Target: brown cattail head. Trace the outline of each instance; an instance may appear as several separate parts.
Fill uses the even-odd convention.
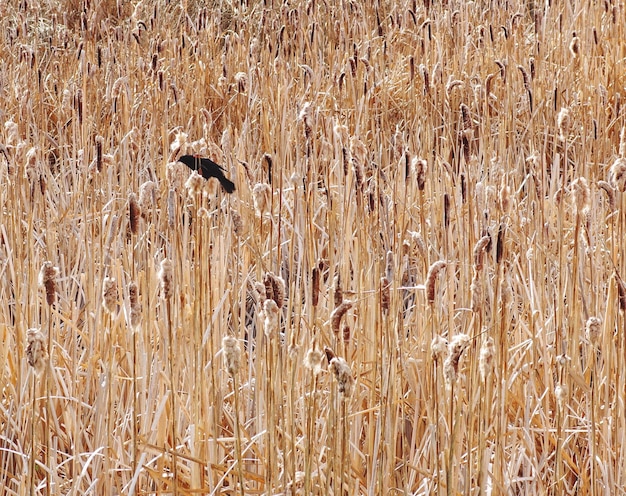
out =
[[[511,206],[511,192],[510,188],[506,182],[505,176],[502,179],[500,188],[498,196],[498,202],[501,210],[504,215],[508,214]]]
[[[425,283],[427,300],[429,304],[433,304],[435,299],[435,287],[436,279],[440,271],[446,267],[447,263],[443,260],[439,260],[431,265],[427,274],[426,282]]]
[[[493,358],[495,354],[495,350],[494,341],[492,337],[487,337],[484,342],[480,350],[479,359],[479,372],[484,383],[492,371],[493,362]]]
[[[27,332],[27,342],[26,355],[29,365],[33,367],[37,376],[41,375],[45,367],[48,354],[46,348],[46,339],[39,329],[35,328],[30,328]]]
[[[313,267],[311,277],[312,304],[315,308],[319,303],[320,281],[320,269],[317,264]]]
[[[230,210],[230,214],[232,222],[232,226],[234,234],[237,238],[241,236],[243,232],[243,224],[241,216],[237,210],[233,209]]]
[[[298,120],[303,122],[305,135],[306,139],[310,139],[312,131],[313,121],[312,114],[312,110],[310,102],[306,102],[303,106],[298,116]]]
[[[491,238],[488,234],[479,239],[475,246],[473,251],[474,267],[475,272],[480,272],[483,268],[484,254],[488,245],[491,243]]]
[[[157,278],[158,278],[162,296],[165,300],[170,299],[173,294],[173,264],[171,260],[167,259],[163,259],[160,264],[160,268],[157,274]]]
[[[140,325],[142,316],[141,305],[139,301],[139,293],[137,284],[135,282],[131,282],[128,289],[129,293],[130,311],[129,319],[131,328],[136,329]]]
[[[263,282],[265,289],[265,294],[266,298],[274,300],[278,308],[282,308],[284,304],[286,291],[285,286],[284,280],[280,277],[271,272],[267,272],[264,277]]]
[[[472,279],[470,287],[471,303],[471,308],[474,313],[479,312],[483,305],[483,295],[481,282],[479,277],[479,273],[475,269],[474,274]]]
[[[337,274],[334,279],[334,303],[335,307],[336,307],[340,306],[343,301],[343,293],[341,283],[340,276],[341,275]]]
[[[626,285],[616,270],[614,274],[618,289],[618,297],[619,309],[622,313],[626,313]]]
[[[277,335],[279,327],[279,320],[280,312],[279,308],[276,303],[273,299],[266,299],[263,304],[263,310],[262,314],[264,321],[264,332],[268,339],[272,339],[273,337]]]
[[[587,339],[593,344],[597,344],[599,338],[601,334],[601,329],[602,319],[594,316],[591,316],[587,321],[585,327],[585,331]]]
[[[608,204],[610,210],[613,211],[615,208],[615,191],[612,185],[605,181],[600,180],[598,183],[598,187],[603,190],[604,190],[607,196]]]
[[[139,223],[141,215],[141,209],[137,200],[135,193],[131,192],[128,197],[129,213],[129,221],[131,233],[135,236],[138,232],[139,228]]]
[[[103,281],[102,294],[102,301],[104,310],[108,313],[112,314],[117,311],[118,295],[118,290],[117,283],[115,278],[105,277]]]
[[[238,340],[231,336],[225,336],[222,340],[222,347],[227,371],[230,376],[234,377],[237,373],[240,367],[241,357],[241,349]]]
[[[389,311],[390,303],[390,288],[391,284],[389,279],[385,276],[383,276],[380,281],[381,295],[381,305],[383,312],[387,313]]]
[[[412,171],[416,178],[417,183],[419,191],[423,191],[425,187],[425,178],[428,167],[427,161],[423,159],[417,157],[413,157],[411,164]]]
[[[393,281],[394,277],[393,276],[394,272],[393,267],[394,269],[394,255],[392,251],[387,251],[386,255],[385,264],[386,262],[385,271],[385,276],[387,277],[388,281]]]
[[[335,357],[330,361],[329,368],[337,379],[339,393],[342,397],[347,398],[351,395],[352,389],[354,384],[354,380],[351,369],[344,358],[340,357]]]
[[[469,108],[466,104],[462,103],[461,102],[460,108],[462,121],[463,131],[466,132],[470,131],[472,128],[472,121]]]
[[[46,294],[46,301],[49,306],[53,305],[56,301],[57,285],[56,280],[59,274],[59,269],[51,264],[53,262],[47,261],[43,263],[39,273],[39,286],[45,290]]]
[[[622,192],[626,191],[626,158],[622,157],[616,159],[610,169],[610,182],[618,191]]]
[[[558,114],[557,119],[557,124],[559,132],[559,138],[561,141],[565,141],[569,133],[570,123],[570,109],[563,107]]]
[[[450,342],[448,349],[448,354],[444,362],[444,377],[447,389],[450,390],[456,381],[459,361],[462,354],[469,344],[470,340],[469,336],[465,334],[457,334]]]
[[[353,301],[347,300],[343,302],[332,311],[330,319],[331,327],[332,330],[335,335],[338,335],[340,331],[341,320],[348,310],[353,306]]]
[[[307,352],[304,359],[304,366],[312,372],[315,377],[321,372],[321,366],[323,355],[321,351],[314,348],[310,348]]]
[[[504,238],[506,226],[505,223],[501,223],[499,227],[496,245],[496,264],[500,264],[503,255],[504,245]]]
[[[147,181],[142,183],[139,189],[139,197],[138,204],[142,217],[149,220],[153,209],[156,205],[158,200],[158,188],[156,183],[152,181]]]
[[[329,347],[327,346],[323,348],[328,362],[330,365],[331,360],[336,357],[336,355],[332,349]]]
[[[424,94],[428,94],[430,89],[430,79],[428,70],[424,64],[421,64],[419,67],[420,72],[423,78],[424,92]]]
[[[574,180],[571,184],[571,190],[572,198],[575,209],[578,214],[583,214],[589,210],[590,204],[590,191],[587,180],[583,177]]]
[[[271,215],[271,188],[269,184],[263,183],[257,183],[253,188],[252,193],[255,213],[258,218],[263,218]]]
[[[626,158],[626,126],[625,126],[621,128],[620,136],[619,149],[619,154],[621,158]]]

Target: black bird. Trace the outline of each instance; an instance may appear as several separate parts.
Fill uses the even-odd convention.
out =
[[[229,194],[235,192],[235,184],[224,176],[224,170],[221,166],[209,159],[190,155],[184,155],[179,158],[178,161],[186,165],[193,170],[200,170],[202,176],[206,179],[213,177],[217,178],[225,191]]]

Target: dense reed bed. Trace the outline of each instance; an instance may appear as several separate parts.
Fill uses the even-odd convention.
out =
[[[401,494],[619,494],[626,485],[625,325],[626,135],[622,96],[626,90],[626,15],[623,2],[341,1],[198,2],[11,1],[0,6],[0,481],[1,494],[255,494],[378,495]],[[183,154],[201,154],[221,163],[238,188],[231,196],[174,161]]]

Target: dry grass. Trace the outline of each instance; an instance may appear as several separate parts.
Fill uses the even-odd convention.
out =
[[[626,486],[625,323],[626,143],[623,95],[626,90],[626,38],[623,2],[443,2],[390,1],[194,2],[7,1],[0,6],[0,448],[1,494],[371,494],[622,494]],[[231,197],[211,182],[199,190],[183,164],[168,164],[184,153],[200,153],[222,163],[238,188]]]

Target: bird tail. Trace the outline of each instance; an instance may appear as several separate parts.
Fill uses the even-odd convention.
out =
[[[230,194],[234,192],[235,190],[235,184],[224,176],[222,176],[218,178],[223,188],[226,192]]]

